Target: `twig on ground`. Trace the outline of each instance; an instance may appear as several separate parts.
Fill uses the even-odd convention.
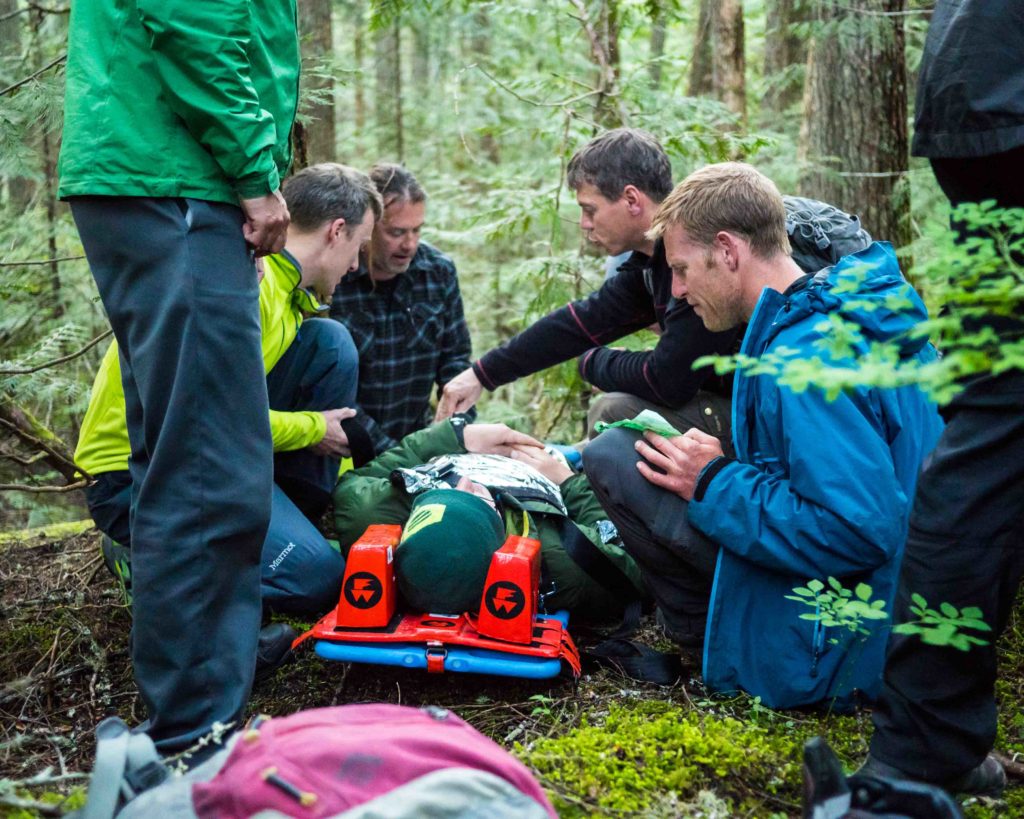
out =
[[[999,752],[993,752],[993,756],[1000,762],[1006,772],[1008,778],[1020,780],[1024,780],[1024,763]]]

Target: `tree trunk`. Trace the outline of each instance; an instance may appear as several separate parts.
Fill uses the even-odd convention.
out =
[[[366,107],[363,72],[365,45],[365,28],[364,9],[362,0],[354,0],[352,17],[354,61],[355,74],[353,79],[354,89],[354,122],[357,133],[362,133],[366,125]]]
[[[490,58],[493,29],[487,5],[481,4],[474,8],[472,34],[468,43],[468,52],[475,63],[486,65]],[[494,165],[500,164],[501,157],[499,144],[495,131],[499,125],[490,124],[480,129],[480,147],[490,163]],[[485,94],[485,103],[489,109],[499,111],[502,103],[501,96],[504,92],[497,90],[490,84]]]
[[[656,91],[660,89],[663,72],[662,59],[664,55],[667,31],[666,12],[662,0],[654,0],[650,3],[651,13],[651,28],[649,54],[649,71],[651,88]]]
[[[844,4],[822,3],[816,7],[814,32],[808,62],[800,154],[806,169],[800,184],[801,192],[859,214],[865,227],[874,236],[904,248],[910,241],[910,191],[907,176],[908,157],[907,100],[903,16],[905,0],[845,0]]]
[[[620,95],[619,13],[616,0],[602,0],[597,11],[596,19],[592,20],[584,0],[569,0],[576,10],[576,16],[590,45],[591,53],[598,70],[594,111],[594,120],[605,128],[613,128],[627,125],[628,115]]]
[[[51,295],[50,311],[53,318],[58,319],[64,316],[65,308],[58,259],[57,238],[57,200],[54,182],[57,178],[56,169],[56,154],[51,133],[44,130],[41,139],[45,204],[47,223],[47,248],[50,260],[49,264]]]
[[[717,0],[700,0],[697,24],[692,52],[687,96],[710,96],[714,91],[712,51],[713,29],[712,21],[717,10]]]
[[[19,6],[18,0],[0,0],[0,74],[4,79],[4,85],[21,78],[22,60],[22,38],[23,14],[15,14]],[[30,179],[23,177],[9,177],[5,180],[12,211],[16,213],[23,212],[29,208],[35,191],[35,183]]]
[[[413,45],[413,52],[411,56],[412,84],[417,107],[429,108],[433,85],[431,77],[431,37],[430,22],[432,18],[432,13],[428,12],[412,23]]]
[[[335,111],[333,71],[328,67],[333,54],[333,34],[331,0],[298,0],[298,20],[303,64],[302,83],[305,91],[313,94],[304,101],[303,110],[306,120],[303,127],[306,165],[335,160],[336,151]]]
[[[376,32],[376,118],[378,149],[381,159],[394,159],[401,162],[404,158],[404,140],[402,116],[401,39],[401,16],[396,13],[391,23]]]
[[[742,0],[717,0],[714,16],[712,20],[713,42],[712,72],[715,95],[730,110],[742,119],[746,117],[745,62],[743,7]]]
[[[768,83],[762,106],[766,111],[779,112],[787,109],[801,98],[802,84],[798,75],[792,68],[806,62],[806,45],[802,38],[793,32],[793,25],[807,19],[807,0],[768,0],[765,41],[764,76]]]

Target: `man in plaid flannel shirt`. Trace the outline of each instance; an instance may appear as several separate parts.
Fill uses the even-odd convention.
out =
[[[334,293],[330,315],[348,326],[359,352],[358,405],[377,424],[367,424],[378,452],[393,445],[405,435],[428,425],[432,419],[430,400],[435,383],[439,389],[470,365],[471,345],[454,263],[445,255],[420,239],[427,196],[413,175],[401,165],[378,163],[369,173],[385,202],[384,216],[375,227],[368,252],[361,257],[359,270],[345,277]]]

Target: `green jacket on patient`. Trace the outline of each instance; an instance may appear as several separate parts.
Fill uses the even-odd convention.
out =
[[[495,492],[507,535],[528,533],[541,541],[543,606],[549,612],[567,608],[576,619],[612,621],[621,617],[625,604],[643,593],[638,567],[622,549],[619,538],[583,474],[575,474],[556,487],[561,497],[545,501],[536,492],[516,497],[504,489]],[[344,553],[372,524],[405,524],[418,491],[406,491],[413,481],[405,477],[419,466],[446,456],[467,454],[449,420],[406,436],[397,446],[385,452],[362,468],[342,474],[334,491],[335,529]],[[574,525],[581,535],[605,558],[605,566],[622,581],[617,588],[607,587],[585,571],[567,552],[562,542],[569,525]],[[529,468],[508,458],[509,468]],[[546,480],[537,473],[538,481]],[[501,456],[480,456],[495,459]]]

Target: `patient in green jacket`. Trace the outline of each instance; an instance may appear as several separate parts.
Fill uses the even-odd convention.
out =
[[[466,424],[458,417],[413,433],[363,467],[343,474],[334,491],[335,526],[344,554],[371,524],[401,524],[406,531],[396,553],[396,578],[403,597],[412,609],[447,613],[477,609],[491,556],[508,535],[527,535],[541,541],[541,609],[548,612],[568,610],[575,620],[612,621],[621,618],[626,605],[644,595],[639,570],[622,548],[619,536],[593,493],[585,475],[574,473],[565,463],[545,451],[539,441],[501,424]]]

